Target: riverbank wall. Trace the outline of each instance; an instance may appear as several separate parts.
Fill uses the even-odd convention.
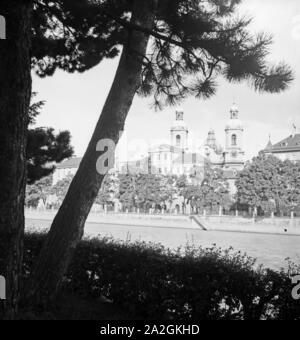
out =
[[[156,227],[167,228],[201,229],[208,231],[212,230],[217,231],[243,232],[250,233],[300,235],[300,218],[262,218],[258,219],[238,217],[228,216],[200,216],[172,215],[162,214],[158,215],[115,213],[91,213],[88,218],[87,223],[104,224],[109,224]],[[26,219],[39,220],[53,220],[57,211],[49,211],[27,210],[25,213]]]

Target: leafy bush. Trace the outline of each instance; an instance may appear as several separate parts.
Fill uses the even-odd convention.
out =
[[[114,302],[119,307],[140,319],[173,319],[182,320],[227,319],[231,320],[248,319],[300,319],[300,303],[292,299],[291,295],[292,287],[290,276],[300,270],[296,267],[291,266],[288,272],[278,272],[260,267],[255,269],[255,261],[247,256],[231,249],[224,251],[215,247],[207,249],[190,247],[173,251],[156,244],[118,242],[111,239],[92,239],[82,241],[77,249],[67,275],[64,280],[63,289],[66,293],[88,298],[96,298],[103,295]],[[34,260],[43,243],[44,235],[38,234],[32,234],[26,236],[24,269],[25,277],[29,274]]]

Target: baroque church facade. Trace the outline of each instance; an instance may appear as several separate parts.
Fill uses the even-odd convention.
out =
[[[195,147],[190,147],[190,131],[184,119],[184,114],[183,110],[177,110],[175,114],[175,120],[171,126],[170,131],[170,143],[156,146],[150,149],[147,157],[131,161],[121,162],[116,162],[116,170],[121,173],[129,172],[134,173],[144,173],[168,175],[190,175],[194,176],[203,174],[205,164],[208,163],[213,167],[222,168],[229,183],[231,192],[234,193],[235,189],[234,183],[238,172],[244,168],[245,160],[245,155],[243,147],[243,142],[244,128],[242,122],[239,117],[239,108],[234,104],[230,110],[230,115],[225,128],[225,143],[224,148],[219,144],[214,130],[210,130],[207,138],[203,144]]]

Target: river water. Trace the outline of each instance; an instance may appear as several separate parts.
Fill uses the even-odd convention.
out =
[[[197,246],[210,247],[215,244],[217,247],[226,248],[232,247],[237,251],[245,252],[252,257],[257,258],[257,263],[274,269],[287,268],[287,263],[286,259],[289,258],[295,262],[300,263],[300,236],[283,235],[263,234],[233,232],[215,231],[204,231],[195,229],[140,226],[123,225],[115,224],[87,223],[85,229],[85,236],[98,236],[103,237],[110,236],[116,239],[136,241],[137,240],[159,243],[171,248],[177,248],[189,244],[193,244]],[[51,221],[39,219],[26,219],[26,226],[27,230],[31,229],[44,230],[50,227]]]

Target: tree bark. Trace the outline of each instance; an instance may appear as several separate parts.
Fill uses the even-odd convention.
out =
[[[133,30],[128,32],[127,42],[124,46],[114,81],[89,145],[63,203],[54,220],[36,264],[33,273],[26,290],[26,298],[39,303],[54,296],[61,283],[76,246],[83,236],[85,222],[98,193],[105,175],[98,174],[96,167],[97,161],[101,153],[97,152],[96,147],[99,141],[108,139],[117,144],[121,133],[124,129],[125,121],[136,92],[140,85],[142,73],[142,58],[146,53],[149,37],[146,33],[138,32]],[[154,11],[156,0],[135,0],[133,7],[131,23],[142,25],[150,30],[154,26]]]
[[[26,155],[28,114],[31,92],[31,71],[30,48],[32,1],[2,0],[0,4],[0,14],[6,18],[6,40],[0,40],[0,167],[0,273],[6,280],[6,298],[5,307],[0,318],[12,319],[17,311],[20,288],[20,283],[23,249],[24,219],[24,203],[26,180]]]

